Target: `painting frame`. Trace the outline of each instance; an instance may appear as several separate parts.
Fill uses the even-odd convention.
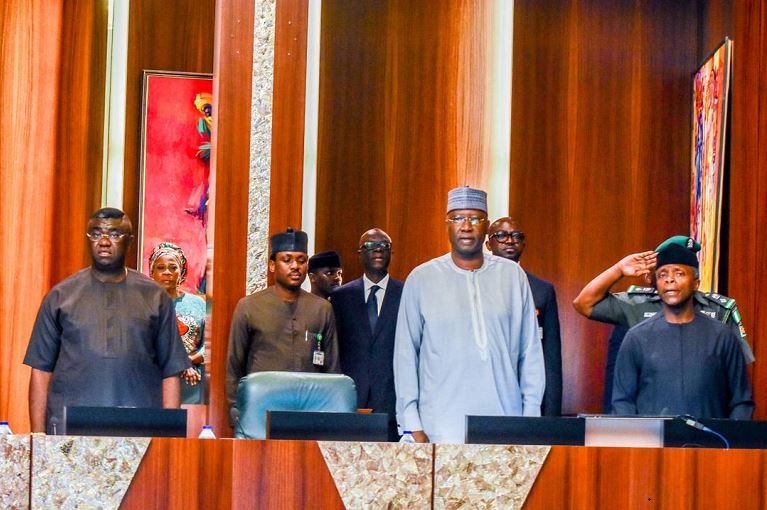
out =
[[[721,226],[725,164],[725,154],[731,78],[733,44],[731,39],[725,38],[705,59],[692,75],[691,177],[690,192],[690,236],[700,243],[699,261],[700,267],[700,291],[716,293],[719,281],[719,262],[722,233]]]
[[[143,75],[140,170],[138,249],[138,270],[149,276],[149,256],[153,248],[161,242],[171,242],[181,247],[187,260],[187,279],[182,285],[183,291],[204,295],[206,290],[206,270],[208,262],[207,199],[210,183],[210,131],[212,120],[213,75],[208,73],[194,73],[154,70],[144,70]]]

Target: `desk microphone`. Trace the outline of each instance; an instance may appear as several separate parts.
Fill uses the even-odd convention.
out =
[[[235,434],[240,433],[241,437],[250,439],[250,437],[246,434],[242,428],[240,421],[240,412],[236,407],[232,407],[230,411],[230,416]]]
[[[728,440],[724,436],[718,432],[713,430],[705,425],[699,421],[694,417],[688,414],[684,415],[680,415],[676,417],[687,425],[691,427],[713,435],[720,439],[723,442],[725,449],[730,449],[730,445]]]

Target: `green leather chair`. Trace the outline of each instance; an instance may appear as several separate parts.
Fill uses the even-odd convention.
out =
[[[236,408],[233,412],[235,438],[266,439],[266,411],[315,411],[338,412],[356,412],[357,396],[354,381],[346,375],[293,372],[283,372],[272,371],[252,373],[242,378],[238,386],[236,401]]]

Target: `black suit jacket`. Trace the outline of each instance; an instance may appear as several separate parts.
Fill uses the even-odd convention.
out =
[[[531,273],[526,272],[533,296],[539,326],[543,332],[542,344],[546,379],[546,385],[541,412],[543,416],[561,416],[562,394],[562,371],[561,348],[561,336],[557,302],[555,290],[551,283],[541,279]]]
[[[393,360],[395,331],[403,284],[390,276],[375,331],[371,331],[368,319],[362,277],[340,287],[333,292],[330,299],[335,313],[341,366],[343,373],[354,379],[358,395],[358,408],[372,408],[374,412],[386,412],[394,421],[395,411],[395,396],[393,370]]]

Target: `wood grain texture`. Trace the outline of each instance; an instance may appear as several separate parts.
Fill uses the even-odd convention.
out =
[[[0,254],[4,267],[0,275],[0,293],[7,298],[0,311],[0,415],[18,432],[28,431],[27,402],[27,389],[29,370],[22,362],[39,304],[49,287],[54,253],[44,247],[52,246],[55,196],[56,146],[56,107],[59,100],[58,75],[61,68],[60,58],[63,9],[61,3],[12,0],[1,3],[0,9],[0,74],[6,131],[6,135],[0,137],[0,189],[4,197],[0,204]]]
[[[57,113],[56,169],[54,186],[56,219],[51,248],[56,260],[51,269],[50,285],[54,285],[77,270],[90,264],[91,260],[88,243],[84,234],[90,214],[100,207],[101,187],[105,76],[107,40],[107,4],[103,2],[80,2],[63,9],[61,44],[61,69],[58,80],[59,98]]]
[[[671,449],[553,447],[525,504],[525,510],[559,508],[670,508],[689,509],[705,507],[716,508],[761,508],[765,503],[764,469],[767,464],[767,454],[762,450]]]
[[[22,361],[37,310],[44,295],[54,284],[89,262],[84,234],[86,218],[98,205],[99,196],[103,102],[93,99],[103,97],[104,83],[103,73],[106,43],[106,6],[99,3],[82,3],[67,9],[59,2],[11,2],[3,2],[0,26],[1,51],[0,76],[4,85],[3,103],[14,106],[5,109],[5,124],[12,135],[0,137],[0,185],[4,198],[0,207],[2,218],[2,256],[6,269],[0,279],[3,295],[13,296],[0,313],[0,321],[3,341],[0,353],[0,414],[11,422],[16,432],[27,432],[27,388],[29,372]],[[21,246],[36,247],[31,250],[21,250]]]
[[[767,317],[764,312],[764,304],[767,300],[767,274],[764,270],[767,259],[767,238],[762,227],[767,221],[767,106],[764,102],[764,93],[767,86],[767,2],[750,0],[741,2],[721,2],[732,11],[733,28],[729,28],[722,22],[723,32],[713,34],[710,41],[731,33],[734,42],[731,114],[729,221],[728,230],[728,247],[729,256],[727,268],[728,294],[736,298],[757,360],[753,365],[752,374],[756,404],[756,417],[761,420],[767,418]]]
[[[269,227],[270,234],[284,231],[289,226],[300,228],[302,224],[302,192],[304,157],[304,142],[308,13],[308,2],[304,0],[281,0],[276,3],[272,131]]]
[[[234,445],[233,462],[235,469],[232,478],[233,509],[270,508],[308,508],[341,509],[345,508],[316,441],[263,441],[235,440]]]
[[[374,226],[385,229],[393,239],[395,253],[390,270],[394,277],[404,279],[413,267],[448,250],[444,219],[447,191],[460,183],[483,187],[487,184],[486,151],[486,68],[490,57],[485,39],[477,36],[488,32],[490,19],[486,2],[362,2],[334,0],[323,2],[320,83],[316,245],[317,250],[336,249],[342,256],[347,281],[362,274],[356,252],[360,234]]]
[[[233,448],[232,441],[212,440],[153,438],[145,455],[123,500],[121,509],[182,508],[189,510],[233,508],[232,479],[236,466],[233,462]]]
[[[512,103],[510,209],[529,238],[523,264],[534,273],[555,283],[563,332],[564,413],[600,411],[606,343],[610,329],[579,316],[569,304],[588,281],[627,254],[652,248],[670,235],[688,232],[690,100],[690,74],[696,63],[696,2],[648,2],[612,3],[596,1],[553,2],[515,1]]]
[[[679,449],[568,447],[553,447],[524,506],[526,510],[560,508],[680,508],[762,508],[767,502],[767,487],[765,483],[767,452],[762,450]],[[263,508],[307,508],[340,509],[344,506],[317,443],[313,441],[199,440],[155,438],[154,437],[120,508],[227,508],[240,509]]]
[[[158,70],[201,73],[211,73],[213,69],[215,0],[200,0],[192,2],[181,0],[139,0],[130,2],[126,88],[126,110],[123,200],[123,209],[138,225],[140,190],[140,162],[143,70]],[[136,267],[138,244],[134,242],[127,261],[131,267]]]
[[[251,80],[253,53],[254,2],[246,0],[221,0],[216,3],[214,90],[214,125],[212,136],[211,186],[209,222],[214,228],[208,242],[213,242],[213,277],[210,283],[214,297],[211,344],[209,421],[220,436],[231,435],[228,423],[228,407],[225,396],[225,372],[228,338],[232,314],[238,301],[245,294],[247,242],[251,91]]]

